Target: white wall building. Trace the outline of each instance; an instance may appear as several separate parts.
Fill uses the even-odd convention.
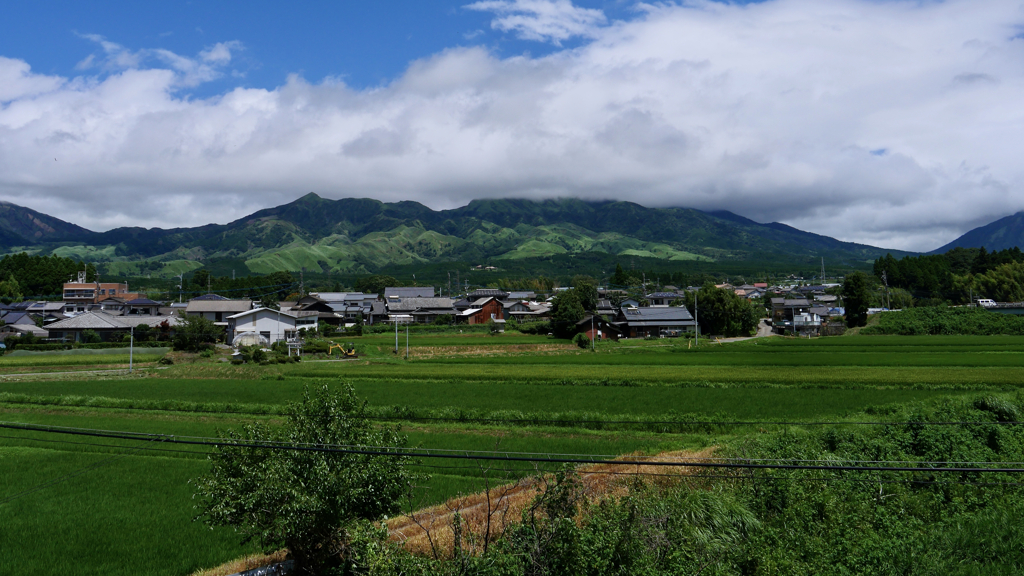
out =
[[[293,340],[297,335],[298,330],[305,328],[316,328],[318,315],[316,311],[276,310],[265,308],[251,310],[227,317],[227,328],[226,341],[233,343],[240,334],[249,332],[262,336],[268,344],[283,340]]]

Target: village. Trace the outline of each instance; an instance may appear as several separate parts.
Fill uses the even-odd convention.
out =
[[[354,327],[385,324],[492,325],[495,331],[503,331],[507,323],[518,325],[550,321],[555,297],[568,288],[557,288],[549,294],[478,287],[457,297],[439,296],[431,286],[388,287],[380,294],[350,291],[295,293],[295,300],[271,303],[207,293],[182,301],[159,302],[131,290],[126,282],[86,282],[83,273],[63,285],[63,301],[29,301],[0,305],[0,339],[30,335],[44,343],[120,342],[136,329],[157,330],[169,338],[183,318],[202,316],[223,332],[216,339],[234,347],[256,345],[267,347],[283,341],[300,351],[303,333],[320,329],[340,331]],[[596,306],[577,321],[577,331],[592,340],[677,337],[698,334],[699,301],[693,311],[683,304],[687,293],[696,293],[700,287],[661,286],[657,291],[631,290],[597,287]],[[763,304],[765,326],[778,334],[821,335],[834,333],[844,312],[837,292],[838,284],[806,284],[796,279],[791,284],[770,286],[766,282],[734,286],[725,282],[714,286],[754,303]]]

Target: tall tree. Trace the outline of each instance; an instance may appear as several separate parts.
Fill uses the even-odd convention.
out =
[[[583,319],[586,313],[575,290],[571,289],[558,293],[553,302],[551,327],[555,336],[561,338],[570,338],[576,331],[576,323]]]
[[[867,312],[871,298],[867,275],[858,271],[846,276],[843,285],[843,297],[847,324],[850,328],[867,325]]]

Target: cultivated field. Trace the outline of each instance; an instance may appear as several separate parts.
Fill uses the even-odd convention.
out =
[[[399,422],[413,447],[462,451],[487,450],[603,456],[631,453],[645,454],[726,446],[765,429],[817,427],[822,422],[884,421],[889,406],[976,394],[1015,396],[1024,375],[1024,337],[844,337],[816,340],[763,339],[693,348],[687,340],[599,343],[596,352],[582,351],[568,343],[539,336],[466,334],[410,335],[410,358],[405,360],[405,334],[400,334],[401,355],[394,355],[394,334],[338,339],[355,344],[361,358],[263,366],[233,366],[221,361],[176,356],[172,366],[157,366],[161,352],[135,356],[144,368],[131,375],[117,373],[75,374],[73,370],[126,367],[127,357],[117,354],[0,357],[0,421],[205,438],[260,418],[273,426],[310,381],[352,384],[377,420]],[[0,487],[0,554],[4,561],[3,573],[60,574],[187,574],[251,552],[228,530],[212,530],[194,521],[189,480],[205,471],[205,447],[52,434],[1,429],[0,460],[5,475]],[[424,474],[406,508],[419,509],[497,482],[535,472],[533,464],[481,463],[442,459],[421,459],[416,469]],[[7,377],[31,369],[33,376]]]

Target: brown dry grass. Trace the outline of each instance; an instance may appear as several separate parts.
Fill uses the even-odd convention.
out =
[[[202,570],[193,573],[191,576],[227,576],[241,572],[270,565],[284,561],[287,554],[287,550],[281,550],[270,554],[253,554],[221,565],[214,568]]]
[[[443,558],[451,557],[455,534],[453,527],[456,515],[462,520],[463,549],[474,554],[482,553],[486,544],[500,538],[505,531],[519,520],[522,514],[543,488],[544,479],[531,478],[493,487],[488,491],[454,498],[442,504],[388,520],[387,525],[392,540],[401,543],[412,553]],[[671,481],[671,475],[683,476],[692,474],[695,469],[690,467],[676,467],[668,468],[651,465],[596,464],[578,469],[585,496],[592,501],[602,498],[624,496],[628,490],[628,483],[623,480],[638,474],[661,474],[664,481]],[[699,451],[666,452],[651,457],[634,454],[623,457],[636,461],[680,462],[709,458],[716,448],[712,447]]]

